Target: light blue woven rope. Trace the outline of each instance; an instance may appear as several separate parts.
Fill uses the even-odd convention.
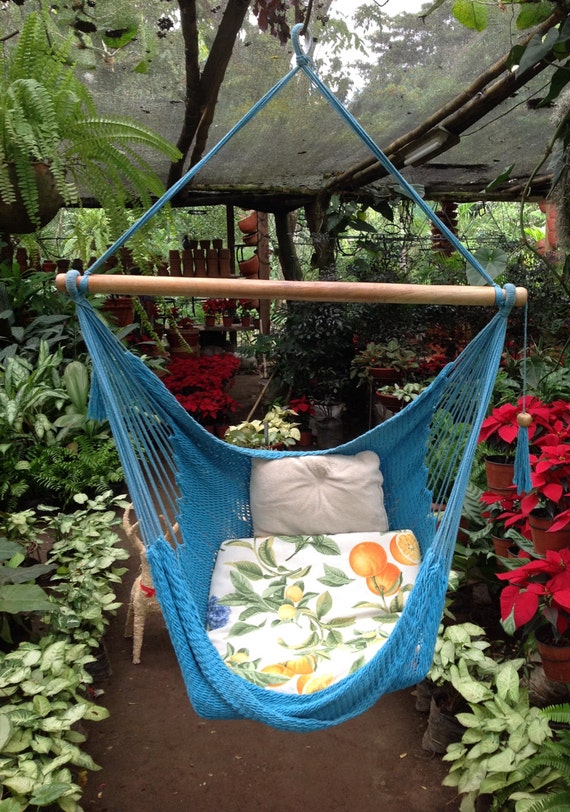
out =
[[[408,687],[421,680],[429,668],[447,589],[447,581],[465,491],[481,425],[487,408],[503,346],[507,316],[514,302],[514,287],[495,288],[498,313],[460,355],[417,399],[396,417],[335,449],[311,453],[352,455],[368,448],[379,453],[385,485],[385,502],[391,527],[411,527],[418,537],[423,559],[420,573],[402,615],[384,647],[368,664],[337,684],[310,696],[289,696],[260,688],[229,672],[206,634],[206,614],[211,574],[220,543],[226,539],[252,535],[248,480],[252,457],[278,457],[291,452],[239,449],[215,439],[193,420],[142,362],[124,349],[85,298],[87,282],[77,291],[77,272],[70,272],[65,283],[77,306],[82,331],[93,362],[94,377],[90,406],[92,416],[108,418],[117,443],[129,490],[147,549],[154,582],[192,704],[198,713],[209,718],[252,718],[284,730],[309,731],[341,723],[371,707],[383,693]],[[194,176],[207,161],[301,69],[312,74],[309,54],[297,53],[297,65],[217,145],[101,257],[89,272],[95,270]],[[429,468],[426,451],[439,414],[450,419],[438,441],[442,448],[452,447]],[[430,505],[438,496],[434,483],[436,479],[447,496],[447,509],[438,527]],[[174,522],[180,526],[183,543],[173,547],[165,541],[165,532],[174,535]],[[433,220],[433,213],[410,186],[410,194]]]

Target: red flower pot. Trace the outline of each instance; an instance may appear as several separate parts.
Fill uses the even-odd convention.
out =
[[[555,682],[570,683],[570,646],[556,643],[548,640],[548,631],[545,629],[539,629],[536,633],[536,639],[538,651],[541,657],[544,672],[546,677]]]
[[[237,224],[241,232],[247,234],[253,233],[257,231],[258,217],[256,211],[252,211],[249,215],[239,220]]]
[[[485,459],[485,466],[487,479],[488,489],[499,494],[512,494],[513,490],[514,462],[506,461],[499,457],[490,457]]]
[[[548,549],[553,550],[558,550],[570,547],[570,527],[552,533],[548,528],[552,525],[552,519],[548,517],[542,517],[531,514],[529,520],[532,539],[535,551],[540,555],[544,555]]]

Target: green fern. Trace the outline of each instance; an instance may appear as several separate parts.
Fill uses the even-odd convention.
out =
[[[499,812],[509,808],[508,803],[515,793],[523,793],[525,798],[537,795],[536,801],[526,808],[526,812],[566,812],[570,807],[570,703],[558,704],[541,709],[540,713],[546,717],[549,722],[557,726],[554,737],[542,744],[540,750],[519,767],[522,777],[519,781],[495,795],[490,812]]]
[[[83,492],[99,494],[109,489],[111,485],[124,482],[124,476],[114,442],[110,439],[103,443],[97,438],[93,439],[79,434],[74,441],[66,446],[51,446],[40,450],[30,462],[29,468],[31,480],[41,489],[48,492],[52,498],[57,496],[65,507],[77,493]]]
[[[181,155],[175,147],[149,128],[128,119],[97,115],[96,106],[87,88],[77,77],[72,57],[71,41],[50,35],[50,20],[37,11],[27,17],[17,43],[0,62],[0,193],[3,203],[15,203],[19,191],[29,218],[37,227],[40,223],[38,195],[33,162],[42,162],[49,166],[62,201],[69,206],[80,200],[80,189],[97,200],[102,207],[108,209],[111,221],[119,227],[123,225],[123,210],[133,199],[148,207],[151,196],[159,196],[164,190],[161,182],[139,150],[158,152],[175,162]]]

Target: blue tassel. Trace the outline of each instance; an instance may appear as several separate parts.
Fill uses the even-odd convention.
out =
[[[515,457],[513,482],[517,485],[517,493],[519,494],[531,492],[532,488],[531,470],[529,454],[528,426],[519,426],[517,440],[516,456]]]

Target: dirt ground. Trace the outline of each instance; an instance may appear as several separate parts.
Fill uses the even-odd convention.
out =
[[[131,664],[131,641],[123,636],[129,589],[139,567],[134,554],[118,594],[123,605],[105,638],[113,673],[94,686],[105,691],[99,701],[110,710],[110,719],[89,726],[87,749],[102,769],[89,775],[82,803],[85,812],[244,812],[289,812],[302,809],[316,809],[331,812],[453,812],[460,807],[455,792],[440,785],[448,770],[441,758],[422,749],[421,742],[428,718],[415,709],[415,698],[411,689],[383,697],[369,712],[338,727],[309,734],[297,734],[273,730],[259,723],[242,721],[211,722],[198,718],[190,705],[162,617],[157,614],[147,618],[141,664]],[[238,381],[232,393],[247,412],[256,398],[252,381]]]

